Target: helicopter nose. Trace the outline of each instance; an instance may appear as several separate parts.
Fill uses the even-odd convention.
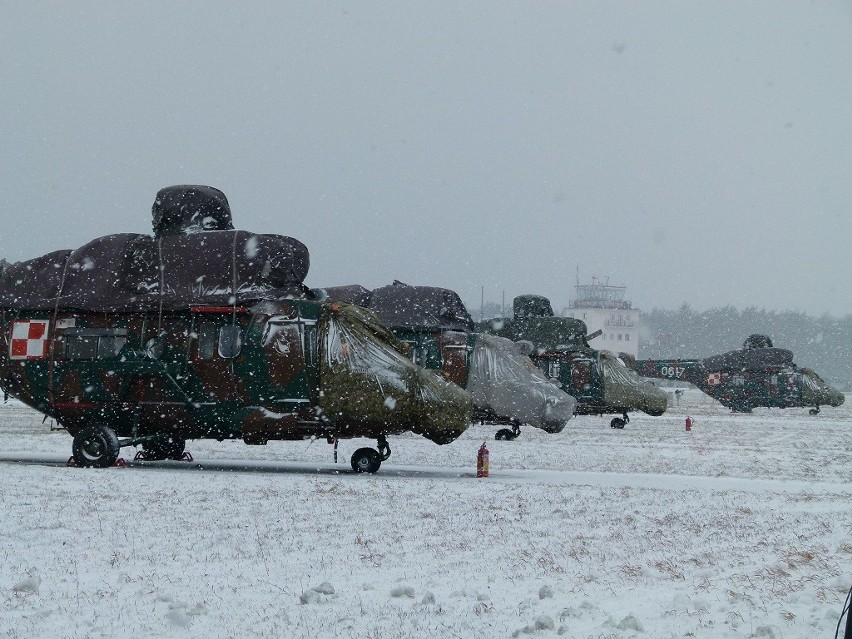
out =
[[[818,376],[814,373],[808,370],[803,372],[803,398],[809,404],[837,407],[843,404],[845,400],[845,395],[827,384]]]

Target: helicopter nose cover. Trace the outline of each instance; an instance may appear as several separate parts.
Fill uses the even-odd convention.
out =
[[[634,371],[628,368],[614,355],[608,351],[601,351],[599,360],[603,376],[603,400],[608,405],[641,410],[649,415],[656,416],[662,415],[667,407],[667,397],[664,391],[645,381]]]
[[[319,330],[320,360],[320,406],[323,412],[344,430],[349,426],[355,430],[366,427],[389,433],[410,430],[440,444],[450,443],[466,430],[472,420],[472,399],[465,390],[433,373],[414,364],[401,351],[402,346],[391,333],[379,323],[374,313],[368,309],[338,302],[325,303]]]
[[[552,433],[560,433],[574,413],[576,400],[552,383],[521,350],[519,346],[508,339],[480,333],[477,337],[471,359],[467,389],[471,394],[477,407],[488,409],[501,416],[510,417]]]
[[[802,399],[804,404],[818,406],[828,406],[837,407],[843,404],[845,400],[844,394],[825,383],[819,375],[809,368],[800,369],[802,376]]]

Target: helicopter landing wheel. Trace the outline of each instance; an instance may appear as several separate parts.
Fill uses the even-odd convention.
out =
[[[813,408],[809,409],[809,415],[814,416],[819,414],[820,413],[820,409],[818,406]]]
[[[624,429],[626,422],[624,419],[617,417],[612,419],[610,424],[611,428],[616,429]]]
[[[382,460],[382,455],[375,449],[365,447],[356,450],[351,457],[351,465],[353,470],[357,473],[376,473],[380,468]]]
[[[74,437],[72,443],[72,456],[75,463],[79,466],[84,467],[104,468],[114,465],[119,455],[120,447],[116,433],[110,428],[104,425],[96,424],[82,429]]]
[[[514,440],[519,436],[521,432],[520,427],[520,423],[516,421],[512,421],[510,430],[506,428],[498,430],[495,434],[495,439],[500,440],[510,441]]]

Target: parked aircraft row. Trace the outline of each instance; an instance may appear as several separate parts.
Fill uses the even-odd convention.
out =
[[[555,317],[548,301],[535,295],[515,298],[513,318],[497,318],[475,325],[457,294],[448,289],[394,283],[371,291],[357,285],[310,290],[304,285],[309,263],[308,249],[294,238],[235,230],[226,196],[213,187],[189,185],[160,189],[152,207],[153,235],[117,234],[97,238],[75,250],[56,251],[22,263],[0,263],[0,388],[58,422],[72,435],[72,458],[78,465],[101,467],[113,464],[124,446],[141,446],[144,459],[181,459],[188,438],[242,439],[247,445],[320,436],[335,444],[341,438],[375,438],[376,448],[359,448],[350,459],[355,472],[376,472],[392,452],[387,437],[411,430],[441,445],[455,440],[474,419],[504,425],[496,437],[514,439],[523,423],[557,434],[575,414],[619,414],[610,425],[623,429],[633,409],[660,416],[666,409],[666,395],[634,371],[714,385],[708,392],[738,411],[761,405],[839,405],[843,398],[811,371],[795,368],[790,352],[753,343],[744,357],[723,356],[718,364],[709,360],[628,362],[614,354],[589,348],[586,325],[579,320]],[[758,357],[755,352],[767,348],[773,353]],[[721,393],[733,383],[738,392]]]

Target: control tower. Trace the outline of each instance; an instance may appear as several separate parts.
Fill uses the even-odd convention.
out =
[[[571,299],[567,308],[563,309],[563,316],[576,318],[585,322],[590,334],[600,330],[602,334],[589,342],[591,347],[601,350],[608,350],[616,353],[625,352],[638,358],[638,341],[639,309],[633,308],[630,301],[625,299],[626,287],[610,285],[608,279],[602,281],[593,276],[590,284],[581,285],[578,278],[575,288],[575,297]]]

